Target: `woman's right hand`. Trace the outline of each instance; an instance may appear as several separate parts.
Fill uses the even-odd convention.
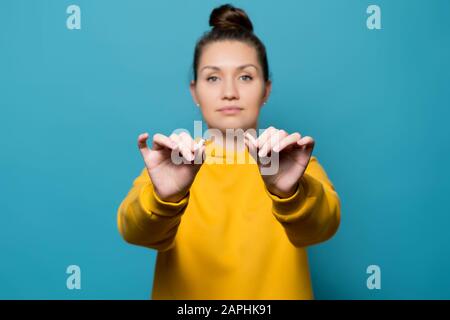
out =
[[[195,149],[196,143],[187,132],[183,132],[179,134],[174,133],[168,137],[158,133],[153,136],[153,144],[150,150],[147,145],[148,133],[140,134],[138,138],[138,146],[144,161],[153,186],[156,193],[162,201],[177,202],[183,198],[188,192],[198,171],[203,163],[205,147],[203,143],[199,148]],[[181,163],[172,157],[172,150],[174,155],[179,155],[178,160],[184,160]]]

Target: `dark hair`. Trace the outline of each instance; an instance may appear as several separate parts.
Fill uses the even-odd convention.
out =
[[[197,70],[200,57],[204,46],[212,42],[227,40],[235,40],[244,42],[254,47],[257,52],[257,56],[263,71],[264,80],[268,82],[269,76],[269,70],[265,46],[253,32],[253,25],[245,11],[230,4],[225,4],[212,10],[209,21],[209,25],[213,28],[209,31],[204,33],[202,37],[196,43],[194,54],[193,69],[194,81],[197,81]]]

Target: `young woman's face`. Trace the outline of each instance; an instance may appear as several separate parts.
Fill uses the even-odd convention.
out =
[[[258,61],[256,49],[245,43],[238,41],[221,41],[208,44],[203,49],[197,69],[197,82],[192,81],[190,88],[195,102],[199,104],[204,118],[209,128],[216,128],[224,132],[226,128],[236,129],[240,128],[244,130],[251,128],[256,128],[260,109],[270,94],[271,85],[270,81],[265,82],[261,65]],[[238,107],[238,110],[220,110],[225,107]]]

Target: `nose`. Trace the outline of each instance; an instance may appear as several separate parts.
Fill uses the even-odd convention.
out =
[[[223,98],[228,100],[239,99],[239,92],[237,88],[236,84],[233,78],[227,78],[223,83],[223,95],[222,93]]]

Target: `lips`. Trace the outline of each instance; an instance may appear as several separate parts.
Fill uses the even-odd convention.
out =
[[[220,108],[216,111],[238,111],[243,109],[243,108],[236,106],[225,106]]]

